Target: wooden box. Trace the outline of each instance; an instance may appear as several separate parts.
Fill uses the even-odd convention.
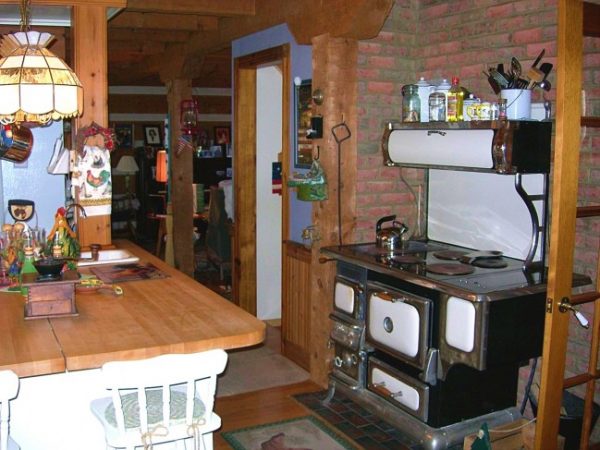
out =
[[[526,419],[522,419],[500,426],[493,428],[490,432],[490,439],[493,450],[523,450],[521,449],[531,450],[534,448],[535,426],[535,422],[531,422]],[[476,438],[476,434],[472,434],[465,437],[463,446],[463,450],[470,450],[472,445]],[[562,450],[564,447],[564,437],[558,435],[557,450]]]
[[[79,274],[75,271],[68,271],[63,274],[61,278],[54,281],[37,281],[37,274],[27,274],[23,276],[22,285],[28,289],[25,306],[25,319],[73,316],[78,315],[75,302],[75,285],[79,280]]]

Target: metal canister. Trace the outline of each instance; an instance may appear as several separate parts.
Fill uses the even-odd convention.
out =
[[[402,111],[402,122],[419,122],[421,113],[421,102],[418,93],[418,86],[413,84],[403,86],[402,91],[403,96]]]

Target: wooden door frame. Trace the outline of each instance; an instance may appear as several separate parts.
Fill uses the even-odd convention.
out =
[[[234,213],[233,256],[232,281],[234,302],[255,316],[257,312],[256,228],[256,80],[258,67],[278,63],[282,73],[282,211],[282,240],[285,241],[289,235],[288,193],[286,182],[290,158],[289,132],[290,128],[290,48],[289,43],[247,55],[234,59],[234,113],[233,154]]]

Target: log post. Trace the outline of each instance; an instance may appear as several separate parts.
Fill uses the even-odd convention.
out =
[[[107,29],[106,10],[105,6],[77,4],[73,6],[74,69],[83,86],[84,94],[84,107],[82,116],[75,120],[75,130],[94,122],[104,127],[108,127],[108,93],[107,70]],[[101,215],[84,218],[80,215],[77,220],[78,239],[82,247],[87,247],[92,243],[97,243],[103,245],[111,245],[111,215]]]
[[[329,315],[332,310],[332,303],[335,272],[335,263],[331,262],[323,264],[319,262],[321,247],[339,244],[338,225],[338,204],[341,204],[342,242],[352,235],[355,213],[357,149],[357,81],[356,77],[358,46],[356,39],[334,38],[326,34],[313,38],[313,69],[312,88],[323,90],[324,100],[322,106],[314,105],[315,113],[323,115],[323,138],[314,140],[313,147],[320,146],[320,161],[325,171],[328,184],[328,200],[314,203],[312,220],[322,239],[313,245],[311,267],[311,338],[310,347],[312,380],[323,386],[327,385],[331,356],[328,344],[330,326]],[[341,151],[338,152],[338,144],[332,131],[335,126],[344,123],[350,131],[350,137],[341,144]],[[336,135],[339,141],[348,136],[345,127],[336,127]],[[341,164],[341,181],[338,185],[338,157]],[[338,202],[338,189],[340,196]]]

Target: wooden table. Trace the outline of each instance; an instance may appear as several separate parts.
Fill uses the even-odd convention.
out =
[[[164,279],[124,282],[120,284],[124,291],[123,297],[117,297],[107,291],[90,294],[76,294],[76,304],[80,316],[48,319],[24,320],[24,297],[19,293],[0,293],[0,369],[11,369],[21,377],[21,388],[11,413],[11,432],[22,448],[33,449],[60,448],[64,450],[85,448],[89,450],[104,448],[103,433],[89,411],[89,401],[93,398],[106,395],[98,376],[98,368],[107,361],[139,359],[167,353],[192,353],[216,348],[231,349],[251,346],[264,341],[265,324],[227,300],[128,241],[115,241],[116,248],[125,248],[140,257],[140,262],[150,262],[170,276]],[[33,423],[37,433],[30,433]]]
[[[127,249],[139,257],[141,262],[150,262],[170,277],[163,279],[121,283],[125,296],[116,297],[106,291],[92,294],[75,294],[79,317],[43,319],[25,321],[23,312],[24,298],[20,293],[0,293],[0,369],[11,369],[21,377],[99,367],[107,361],[144,358],[166,353],[191,353],[215,348],[230,349],[256,345],[264,340],[265,324],[227,300],[128,241],[115,241],[117,248]]]

